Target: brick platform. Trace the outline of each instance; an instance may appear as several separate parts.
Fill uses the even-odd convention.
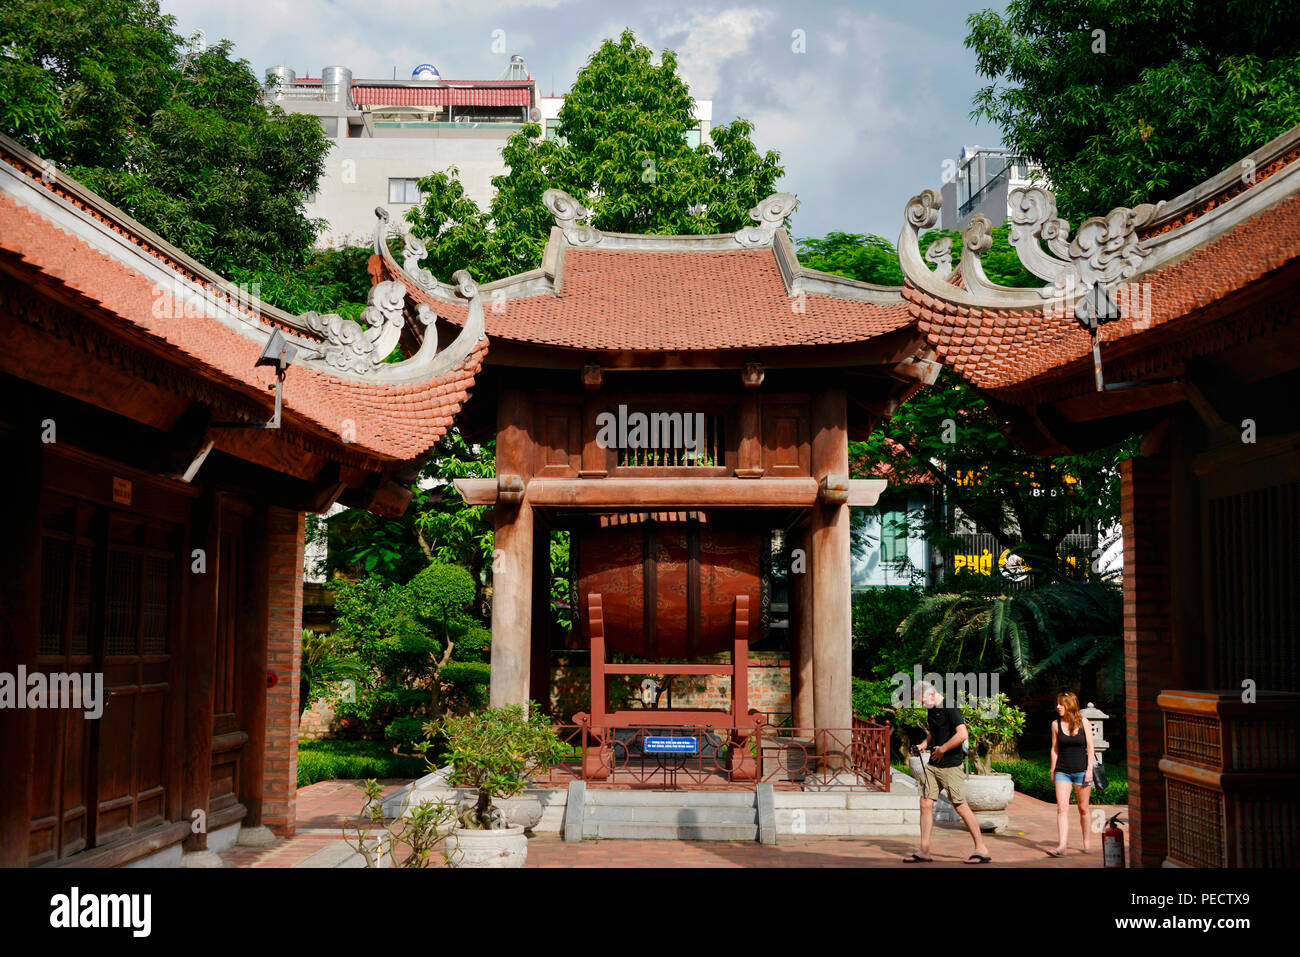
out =
[[[902,865],[901,860],[917,846],[913,838],[793,837],[782,835],[777,845],[761,845],[756,842],[641,840],[591,840],[566,844],[558,834],[538,834],[530,838],[527,867],[912,867],[918,869],[961,865],[971,851],[971,841],[963,827],[937,824],[932,844],[933,865]],[[355,781],[322,782],[297,791],[297,832],[269,848],[233,848],[220,854],[229,867],[291,867],[324,848],[341,841],[342,824],[355,819],[362,798]],[[1070,851],[1064,859],[1047,858],[1045,849],[1055,845],[1055,806],[1017,793],[1008,810],[1013,827],[1007,835],[984,835],[996,866],[1058,867],[1101,867],[1100,835],[1093,835],[1093,851],[1085,856],[1080,849],[1077,817],[1072,809]],[[390,794],[408,781],[385,781],[384,794]]]

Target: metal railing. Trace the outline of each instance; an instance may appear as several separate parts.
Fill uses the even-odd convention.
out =
[[[534,780],[539,785],[564,786],[573,779],[601,786],[666,789],[749,788],[762,781],[787,790],[830,788],[889,792],[890,788],[889,723],[877,724],[854,717],[852,729],[801,729],[764,723],[752,731],[699,727],[652,727],[599,728],[574,724],[556,725],[560,738],[570,749],[570,755]],[[647,747],[647,738],[693,738],[693,747],[686,753],[666,753]]]

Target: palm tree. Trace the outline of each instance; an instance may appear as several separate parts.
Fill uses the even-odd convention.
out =
[[[1099,577],[1081,579],[1062,578],[1034,588],[1007,594],[991,594],[986,587],[928,595],[898,628],[902,640],[920,643],[930,661],[976,662],[981,667],[1000,667],[1008,663],[1025,682],[1051,668],[1069,664],[1092,668],[1109,657],[1112,664],[1123,661],[1117,653],[1122,641],[1122,601],[1115,585]]]

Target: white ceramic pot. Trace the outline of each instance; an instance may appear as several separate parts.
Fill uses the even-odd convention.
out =
[[[540,800],[534,795],[521,794],[511,798],[494,798],[493,803],[503,814],[507,823],[513,827],[521,827],[527,830],[531,830],[539,824],[543,815],[543,810]]]
[[[1014,794],[1014,781],[1010,774],[995,773],[987,775],[969,774],[965,780],[965,791],[968,803],[975,813],[982,830],[1002,831],[1008,827],[1009,821],[1006,810]]]
[[[527,854],[527,839],[522,826],[498,829],[486,830],[455,828],[445,841],[445,850],[450,859],[450,866],[465,868],[523,868]]]

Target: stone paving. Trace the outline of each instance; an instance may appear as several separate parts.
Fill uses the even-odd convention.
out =
[[[780,835],[777,845],[761,845],[756,842],[626,840],[590,840],[566,844],[558,834],[543,833],[530,836],[527,867],[907,867],[925,869],[963,865],[972,848],[971,838],[960,825],[938,824],[930,850],[935,863],[904,865],[901,860],[917,847],[914,837],[807,837]],[[356,781],[329,781],[312,785],[297,791],[297,833],[267,848],[233,848],[220,854],[227,867],[292,867],[323,848],[341,842],[341,826],[354,821],[362,799]],[[985,835],[994,866],[1067,868],[1101,866],[1100,835],[1093,835],[1091,854],[1082,853],[1077,813],[1071,809],[1071,837],[1065,858],[1048,858],[1046,849],[1055,845],[1055,805],[1016,793],[1007,811],[1012,825],[1007,834]],[[409,782],[402,780],[383,781],[385,795]],[[1106,808],[1107,817],[1116,809]]]

